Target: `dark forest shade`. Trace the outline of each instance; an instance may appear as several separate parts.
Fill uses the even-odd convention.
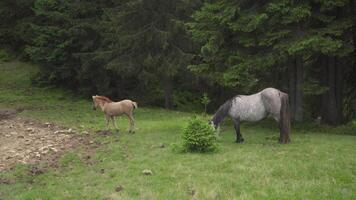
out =
[[[291,116],[296,122],[321,116],[324,121],[331,124],[339,124],[351,118],[356,112],[354,107],[356,96],[355,82],[356,50],[355,0],[343,1],[230,1],[224,0],[219,2],[195,0],[184,1],[166,0],[85,1],[35,0],[1,0],[0,5],[0,52],[4,49],[40,65],[40,73],[32,79],[36,83],[69,88],[85,95],[100,93],[119,99],[134,98],[146,105],[152,105],[178,109],[185,106],[189,110],[203,110],[199,100],[205,91],[213,99],[207,109],[214,110],[227,98],[236,93],[253,93],[265,87],[274,87],[287,91],[290,97]],[[323,76],[312,75],[314,71],[321,72]]]

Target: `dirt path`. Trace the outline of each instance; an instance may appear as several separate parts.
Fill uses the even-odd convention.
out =
[[[36,164],[43,162],[47,162],[49,164],[56,164],[59,156],[70,149],[77,148],[81,146],[85,147],[89,147],[92,142],[90,138],[89,134],[75,134],[74,130],[62,127],[49,123],[41,123],[37,121],[25,119],[21,117],[16,116],[16,110],[0,110],[0,172],[10,168],[17,163]]]

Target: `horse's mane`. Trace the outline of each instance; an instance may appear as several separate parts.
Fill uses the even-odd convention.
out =
[[[217,112],[216,112],[211,120],[216,125],[220,124],[223,119],[227,116],[230,109],[232,105],[232,99],[227,100],[224,104],[220,106]]]
[[[107,97],[103,96],[95,96],[96,99],[110,103],[113,102],[112,100]]]

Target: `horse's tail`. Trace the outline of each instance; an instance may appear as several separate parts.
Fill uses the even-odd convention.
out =
[[[137,103],[132,101],[133,108],[135,109],[139,108],[138,107]]]
[[[290,133],[290,115],[289,102],[289,98],[288,94],[284,93],[281,93],[281,100],[280,119],[280,143],[289,143],[290,141],[289,135]]]

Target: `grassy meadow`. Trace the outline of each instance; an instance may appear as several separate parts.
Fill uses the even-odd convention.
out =
[[[12,108],[25,109],[18,115],[46,122],[52,122],[79,130],[91,130],[95,141],[102,144],[90,159],[90,164],[85,161],[85,152],[78,150],[67,153],[60,158],[58,168],[48,168],[45,173],[35,176],[29,176],[27,165],[18,165],[15,169],[1,173],[0,178],[10,180],[10,184],[0,184],[0,199],[14,200],[19,199],[356,199],[356,137],[342,133],[352,131],[350,127],[336,128],[306,124],[297,124],[291,134],[292,143],[283,146],[277,143],[278,129],[276,124],[270,120],[252,124],[246,123],[242,125],[241,130],[245,140],[244,144],[234,144],[234,130],[228,120],[223,127],[219,140],[221,148],[217,153],[202,154],[194,153],[178,153],[173,150],[173,145],[180,142],[180,134],[188,119],[195,114],[154,108],[139,107],[135,112],[136,125],[138,129],[135,134],[127,133],[128,120],[122,116],[119,120],[120,133],[106,136],[96,135],[93,131],[105,128],[103,114],[99,111],[94,112],[91,107],[90,97],[84,98],[59,89],[47,88],[38,88],[30,85],[30,74],[35,72],[35,66],[19,62],[0,63],[0,108]],[[141,173],[145,169],[151,169],[154,175],[146,176]],[[119,191],[115,191],[118,186],[123,188]],[[162,143],[166,148],[159,148]]]

